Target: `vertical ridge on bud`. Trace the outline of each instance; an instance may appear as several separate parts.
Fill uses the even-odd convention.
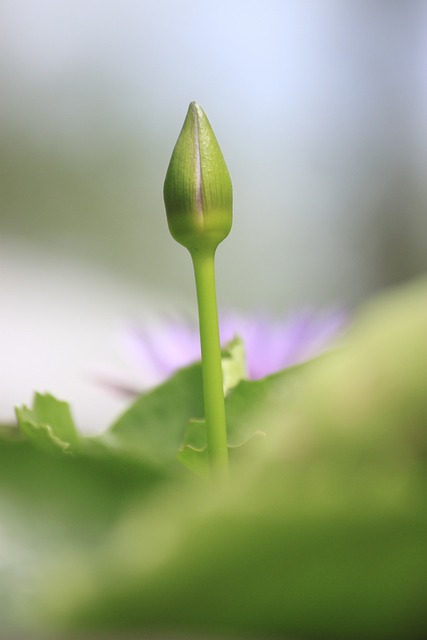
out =
[[[171,157],[164,184],[164,198],[169,228],[173,237],[192,252],[208,248],[215,248],[230,232],[232,221],[232,184],[224,158],[212,128],[202,108],[195,102],[191,102],[189,106],[186,118]]]
[[[203,215],[203,207],[202,184],[202,177],[201,156],[200,151],[199,128],[198,120],[196,112],[197,106],[195,102],[192,102],[190,105],[194,119],[195,127],[195,140],[196,162],[196,208],[199,214],[199,215]]]

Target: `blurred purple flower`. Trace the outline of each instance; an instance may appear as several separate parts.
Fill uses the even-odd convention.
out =
[[[302,310],[290,314],[281,320],[275,320],[263,315],[244,316],[237,314],[228,314],[220,320],[221,345],[224,347],[236,337],[240,337],[244,343],[246,355],[247,369],[249,379],[255,380],[314,357],[327,349],[348,323],[348,316],[341,311],[329,310],[320,313],[307,310]],[[160,383],[179,369],[200,359],[200,347],[197,327],[181,320],[148,328],[135,328],[128,333],[126,337],[128,351],[137,362],[143,377],[143,386],[147,388]],[[136,391],[122,387],[122,391],[133,393]]]

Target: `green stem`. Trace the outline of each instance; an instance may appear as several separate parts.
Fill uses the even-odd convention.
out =
[[[213,477],[217,479],[225,479],[228,475],[228,459],[227,438],[220,345],[215,279],[214,255],[216,250],[200,251],[191,252],[195,276],[199,317],[202,363],[204,404],[208,449],[210,464]]]

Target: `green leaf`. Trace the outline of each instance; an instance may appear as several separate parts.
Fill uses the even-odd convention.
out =
[[[0,436],[0,503],[1,521],[0,544],[0,634],[5,631],[5,625],[22,626],[24,614],[21,601],[24,595],[34,600],[38,593],[33,581],[44,573],[46,564],[54,557],[60,563],[69,553],[82,554],[83,550],[95,548],[114,524],[132,505],[143,504],[152,489],[164,480],[158,470],[133,463],[131,459],[120,459],[116,456],[103,456],[53,455],[33,441]],[[29,626],[33,624],[30,617]]]
[[[177,454],[177,459],[187,468],[200,477],[206,479],[210,477],[210,469],[209,456],[207,448],[207,441],[206,424],[204,420],[193,420],[188,423],[184,442]]]
[[[269,413],[273,412],[275,407],[284,408],[289,402],[301,376],[305,370],[313,366],[314,360],[309,362],[291,367],[259,380],[241,380],[237,386],[230,392],[225,401],[227,418],[228,440],[229,446],[238,446],[246,441],[259,431],[266,433],[274,426],[275,422],[270,420]],[[268,413],[264,412],[264,407],[268,407]]]
[[[195,421],[203,419],[204,414],[201,364],[197,363],[178,372],[161,385],[140,396],[132,405],[115,423],[102,440],[112,446],[116,446],[139,453],[155,461],[175,461],[179,450],[188,437],[188,429],[194,429]],[[246,374],[244,348],[240,339],[234,339],[222,353],[222,360],[224,376],[224,387],[229,394]]]
[[[224,394],[226,395],[242,380],[247,378],[247,372],[245,348],[244,344],[240,338],[235,338],[222,352],[222,369]]]
[[[206,479],[211,478],[209,458],[207,447],[206,432],[206,426],[205,421],[190,421],[186,434],[186,438],[183,445],[179,451],[177,457],[180,462],[198,476]],[[248,439],[237,444],[228,444],[228,450],[232,473],[234,465],[250,455],[258,457],[262,451],[262,442],[265,436],[264,432],[258,431],[248,437]]]
[[[79,441],[79,436],[75,427],[68,404],[55,398],[51,395],[47,394],[43,395],[36,393],[34,397],[33,408],[29,409],[25,406],[16,410],[16,414],[19,426],[23,433],[38,447],[51,451],[61,451],[64,453],[69,453],[76,447]]]
[[[427,397],[426,282],[382,299],[368,308],[346,340],[346,347],[302,370],[293,384],[286,377],[277,383],[273,408],[267,393],[246,417],[251,429],[269,424],[264,456],[254,465],[252,457],[241,464],[231,486],[223,493],[206,490],[204,485],[164,493],[155,504],[130,512],[98,551],[73,563],[67,581],[51,582],[47,598],[49,615],[74,629],[140,632],[157,628],[164,631],[291,637],[344,638],[359,640],[426,637],[425,595],[427,590]]]
[[[35,599],[34,576],[44,573],[46,564],[53,557],[82,553],[97,546],[114,524],[131,506],[144,504],[152,490],[172,480],[176,484],[180,477],[141,456],[114,446],[100,438],[89,438],[78,435],[68,405],[50,395],[35,394],[33,408],[24,407],[16,410],[19,427],[0,428],[0,510],[1,514],[0,549],[0,628],[3,632],[6,625],[19,627],[26,622],[30,629],[33,624],[31,616],[27,619],[23,616],[22,599],[25,593]]]
[[[425,510],[425,487],[414,477],[378,472],[342,475],[340,485],[336,485],[336,469],[327,470],[320,464],[291,473],[265,469],[255,482],[245,483],[227,497],[200,506],[201,493],[190,493],[181,501],[179,514],[168,498],[148,512],[135,512],[123,521],[104,549],[87,562],[75,563],[68,573],[69,581],[51,584],[49,615],[61,615],[72,629],[125,632],[156,628],[187,634],[191,632],[288,637],[352,638],[356,639],[422,637],[426,629],[425,596],[427,585],[427,518]]]
[[[205,420],[190,420],[188,424],[186,429],[184,441],[182,447],[190,447],[197,451],[202,451],[207,449],[207,437],[206,424]]]
[[[99,533],[107,523],[111,523],[122,509],[152,486],[171,477],[170,472],[140,457],[108,445],[103,439],[79,436],[73,422],[68,404],[48,395],[35,394],[33,409],[24,407],[16,410],[19,428],[5,428],[0,431],[0,500],[9,505],[8,509],[27,525],[31,536],[39,526],[46,527],[45,519],[55,521],[54,529],[60,529],[66,540],[77,531],[85,536],[94,527]],[[37,523],[31,524],[31,518],[36,518]]]
[[[301,375],[307,368],[313,366],[314,360],[309,362],[292,367],[260,380],[252,381],[241,379],[229,392],[225,399],[225,404],[227,420],[227,434],[230,462],[232,467],[246,456],[259,457],[264,453],[263,439],[274,425],[275,419],[269,420],[269,413],[260,413],[267,406],[274,416],[274,408],[277,404],[282,411],[291,396]],[[200,419],[189,421],[186,427],[183,442],[177,456],[180,462],[199,476],[206,478],[209,474],[209,460],[207,450],[207,439],[205,421]]]
[[[174,461],[183,441],[187,423],[191,418],[203,418],[203,399],[201,369],[200,362],[180,371],[160,386],[139,397],[134,403],[115,423],[105,437],[106,442],[115,442],[126,450],[132,450],[157,461]]]

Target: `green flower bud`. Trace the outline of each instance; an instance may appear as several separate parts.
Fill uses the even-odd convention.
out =
[[[205,250],[214,250],[221,241],[229,234],[232,223],[232,186],[229,173],[219,145],[208,120],[202,109],[196,102],[191,102],[185,121],[171,157],[164,184],[164,199],[169,229],[174,239],[186,247],[191,252]]]

